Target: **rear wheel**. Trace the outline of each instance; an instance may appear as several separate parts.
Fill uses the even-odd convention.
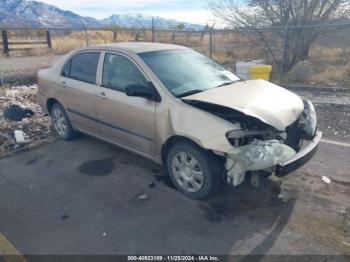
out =
[[[224,164],[220,158],[209,151],[205,151],[196,145],[188,142],[183,142],[175,145],[169,150],[167,157],[167,168],[171,179],[177,189],[187,196],[196,199],[203,199],[207,198],[216,192],[220,186],[223,172]]]
[[[50,112],[51,116],[51,120],[54,128],[59,137],[66,140],[70,140],[76,136],[77,132],[73,129],[70,121],[64,109],[59,103],[55,103],[52,107]]]

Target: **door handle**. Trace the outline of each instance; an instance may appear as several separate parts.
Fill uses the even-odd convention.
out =
[[[67,87],[67,85],[66,81],[62,81],[62,87],[65,88]]]
[[[105,92],[100,92],[102,93],[98,93],[97,96],[98,97],[101,99],[106,100],[104,99],[108,99],[107,94],[106,96]]]

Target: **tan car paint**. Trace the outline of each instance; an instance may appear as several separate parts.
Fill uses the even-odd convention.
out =
[[[284,131],[286,127],[293,123],[300,116],[304,109],[303,101],[300,97],[289,91],[265,80],[251,80],[249,81],[239,82],[226,86],[220,87],[186,97],[185,100],[193,100],[206,102],[223,106],[237,110],[248,115],[256,117],[265,123],[276,128],[277,130]]]
[[[71,52],[61,59],[50,70],[40,70],[39,75],[39,103],[47,114],[47,100],[53,98],[59,101],[65,109],[75,129],[113,143],[153,160],[162,165],[162,147],[172,136],[182,136],[195,142],[203,148],[210,149],[223,153],[232,148],[226,137],[226,133],[239,128],[239,126],[211,114],[185,104],[182,100],[174,97],[164,86],[154,74],[135,52],[122,48],[106,46],[98,47],[88,47]],[[136,97],[128,97],[124,93],[101,87],[102,79],[102,57],[99,63],[96,86],[82,82],[71,80],[80,83],[72,90],[62,87],[61,82],[65,81],[70,84],[71,79],[60,76],[61,70],[67,59],[82,51],[95,51],[101,49],[102,55],[107,51],[125,55],[136,64],[143,73],[155,86],[161,97],[162,102],[156,102]],[[111,128],[105,125],[96,124],[96,122],[88,119],[84,121],[67,110],[72,106],[78,110],[101,121],[117,126],[129,132],[124,132],[115,128]],[[82,91],[85,86],[88,90],[83,93],[84,99],[77,94],[78,90]],[[167,49],[184,49],[182,47],[167,45]],[[108,99],[103,99],[99,96],[102,91]],[[94,94],[95,102],[91,101],[90,95]],[[97,125],[99,131],[94,131]],[[138,135],[134,136],[131,132]]]
[[[102,70],[97,70],[99,71],[97,83],[98,83],[96,99],[96,111],[97,119],[105,123],[111,124],[111,126],[99,123],[99,135],[103,138],[138,152],[147,156],[154,156],[155,152],[154,144],[155,136],[155,122],[156,118],[155,111],[156,102],[144,98],[127,96],[124,92],[110,89],[102,86]],[[148,81],[149,79],[144,71],[135,63],[134,63],[143,74]],[[110,51],[109,53],[123,55],[123,53]],[[103,59],[98,68],[102,69],[103,65]],[[102,53],[102,57],[105,53],[105,52]]]
[[[174,97],[137,54],[138,51],[148,51],[178,49],[185,49],[176,45],[147,44],[138,46],[134,42],[125,44],[107,45],[83,48],[71,52],[61,59],[50,69],[39,71],[39,103],[47,113],[47,100],[53,98],[58,100],[67,111],[68,107],[73,107],[85,114],[90,115],[98,120],[118,127],[119,128],[111,128],[105,125],[102,126],[91,120],[83,120],[68,111],[68,115],[72,122],[74,128],[80,131],[116,144],[162,164],[162,148],[169,139],[175,136],[185,137],[195,142],[204,149],[209,149],[222,155],[233,149],[226,137],[227,132],[239,129],[239,124],[234,124],[219,117],[186,104],[180,99]],[[160,95],[162,102],[156,102],[136,97],[128,97],[123,93],[101,87],[102,77],[102,66],[103,56],[106,51],[125,55],[138,66],[147,79],[153,83]],[[277,116],[269,118],[267,113],[261,113],[254,107],[252,103],[269,106],[260,101],[257,95],[262,95],[258,87],[268,85],[264,82],[258,81],[253,81],[249,84],[255,91],[250,95],[251,103],[248,96],[240,94],[238,89],[245,88],[232,86],[219,88],[203,92],[203,96],[191,96],[199,100],[209,101],[210,97],[206,95],[212,94],[218,100],[219,104],[229,105],[228,97],[236,102],[242,101],[239,109],[258,117],[284,131],[285,125],[300,113],[300,102],[292,93],[281,91],[286,101],[290,98],[293,105],[289,104],[295,111],[292,116],[285,112],[280,115],[282,119],[278,120]],[[94,51],[100,49],[101,55],[97,75],[97,85],[88,84],[60,76],[61,69],[68,58],[82,51]],[[69,87],[65,88],[61,85],[62,81],[67,81]],[[262,100],[268,98],[269,103],[274,101],[264,95]],[[103,91],[107,99],[100,98]],[[244,108],[243,103],[247,103],[250,107]],[[215,91],[219,91],[220,95],[215,95]]]

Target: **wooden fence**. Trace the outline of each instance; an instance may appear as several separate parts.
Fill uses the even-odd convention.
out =
[[[46,38],[45,40],[23,41],[11,41],[8,36],[9,36],[8,30],[1,30],[1,34],[2,40],[0,43],[0,48],[2,45],[2,51],[5,56],[9,56],[11,51],[23,51],[33,49],[33,47],[26,47],[12,48],[12,46],[22,46],[31,45],[29,46],[36,45],[47,45],[48,49],[52,49],[51,36],[51,34],[49,30],[46,31]]]

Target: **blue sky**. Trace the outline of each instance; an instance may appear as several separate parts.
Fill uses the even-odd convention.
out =
[[[204,24],[208,23],[212,24],[214,20],[208,8],[207,0],[130,0],[84,0],[40,0],[43,2],[54,5],[65,10],[69,10],[84,16],[91,16],[99,19],[107,17],[115,13],[117,14],[134,13],[141,13],[146,15],[157,16],[178,20],[186,22]]]

